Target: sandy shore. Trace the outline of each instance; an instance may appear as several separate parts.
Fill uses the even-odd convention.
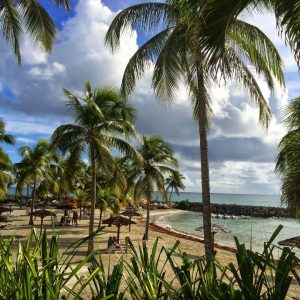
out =
[[[185,235],[180,236],[172,234],[167,230],[161,230],[161,228],[156,226],[151,226],[150,233],[150,239],[146,242],[151,249],[157,237],[161,238],[159,244],[171,248],[178,239],[180,242],[180,249],[188,253],[192,260],[204,255],[204,244],[199,240],[195,239],[191,239]],[[6,225],[12,229],[1,229],[0,234],[4,237],[15,235],[18,241],[24,242],[33,226],[28,225],[29,218],[26,213],[26,210],[15,207],[11,215],[7,215],[12,222]],[[61,255],[68,255],[67,249],[72,243],[86,236],[88,232],[88,216],[78,222],[79,226],[71,226],[57,227],[53,233],[59,235],[59,242]],[[116,236],[116,227],[105,227],[101,234],[95,238],[95,250],[102,253],[102,258],[105,264],[109,263],[114,264],[119,260],[120,254],[116,253],[111,255],[105,253],[109,236]],[[130,234],[127,227],[121,227],[121,232],[120,236],[121,242],[124,241],[126,236],[130,237],[134,244],[140,243],[143,237],[145,225],[143,221],[139,221],[135,218],[132,219],[138,224],[132,226]],[[222,247],[217,250],[217,258],[222,265],[226,265],[231,262],[235,263],[235,254],[230,250],[222,249]],[[187,213],[188,212],[172,209],[160,210],[151,211],[151,221],[155,223],[155,219],[162,215],[171,214]],[[82,245],[78,250],[74,263],[80,261],[86,256],[87,245]],[[52,231],[51,222],[50,218],[45,218],[44,223],[50,236]],[[295,296],[300,293],[299,286],[293,286],[291,290],[291,296]],[[58,221],[63,214],[63,210],[50,209],[57,214]],[[36,217],[35,225],[39,233],[40,219]],[[99,213],[97,210],[96,220],[98,220]]]

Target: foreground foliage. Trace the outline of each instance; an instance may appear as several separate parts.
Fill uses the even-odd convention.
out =
[[[236,238],[236,264],[231,263],[227,266],[223,266],[215,259],[208,261],[204,258],[191,259],[187,253],[181,252],[178,240],[172,248],[160,247],[158,238],[150,251],[147,246],[146,241],[136,247],[128,237],[126,241],[126,252],[113,267],[104,265],[101,254],[91,254],[79,263],[71,263],[77,248],[90,237],[80,240],[71,246],[63,257],[59,257],[58,252],[59,248],[58,237],[54,234],[49,241],[45,232],[40,238],[33,229],[25,244],[20,244],[16,255],[12,254],[15,243],[15,237],[7,239],[0,238],[0,299],[87,299],[87,294],[92,299],[240,299],[285,299],[293,278],[300,282],[296,269],[300,261],[291,249],[283,248],[280,258],[276,261],[274,257],[274,250],[278,248],[271,244],[283,226],[279,226],[269,241],[265,243],[263,253],[259,254],[247,249]],[[93,235],[100,234],[98,229]]]

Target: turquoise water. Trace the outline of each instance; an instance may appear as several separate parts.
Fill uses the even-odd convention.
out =
[[[278,241],[300,235],[300,221],[298,220],[287,218],[253,218],[251,219],[212,219],[212,223],[217,224],[231,231],[230,233],[219,233],[215,235],[215,241],[219,243],[235,247],[234,236],[238,237],[241,243],[245,243],[248,248],[252,247],[253,250],[258,251],[263,251],[263,243],[269,239],[280,223],[284,226],[282,230],[275,240],[276,245]],[[211,196],[211,202],[213,203],[246,205],[265,206],[270,206],[277,207],[281,206],[279,195],[258,195],[236,194],[221,194],[213,193]],[[199,213],[189,213],[187,214],[181,214],[162,217],[157,221],[164,225],[169,225],[175,229],[203,237],[203,233],[195,230],[195,228],[202,226],[203,222],[202,215]],[[201,202],[201,194],[197,193],[180,193],[180,195],[172,195],[172,201],[178,201],[187,199],[191,202]],[[158,198],[160,200],[159,195],[155,195],[154,199]],[[300,250],[296,252],[300,255]]]
[[[280,195],[260,195],[238,194],[231,194],[211,193],[211,203],[230,204],[246,205],[263,206],[270,206],[277,207],[281,206],[280,199]],[[171,200],[175,202],[187,199],[191,202],[201,202],[201,193],[182,192],[178,195],[173,193]],[[154,193],[153,200],[157,199],[161,202],[161,195],[158,193]]]
[[[282,230],[275,240],[276,245],[278,241],[300,235],[300,221],[298,220],[286,218],[269,218],[265,219],[259,218],[253,218],[251,219],[212,219],[212,222],[221,226],[231,231],[230,233],[219,233],[215,235],[215,241],[222,244],[235,247],[234,236],[238,237],[241,243],[245,243],[247,247],[251,247],[251,237],[252,239],[252,249],[256,251],[263,251],[263,243],[269,239],[276,228],[280,224],[284,225]],[[180,214],[161,217],[156,221],[164,225],[169,225],[175,229],[203,237],[203,233],[195,230],[195,228],[202,226],[203,222],[202,215],[199,213],[189,213],[187,214]],[[300,250],[296,252],[300,255]]]

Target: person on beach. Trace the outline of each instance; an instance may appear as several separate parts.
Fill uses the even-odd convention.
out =
[[[73,213],[72,221],[72,225],[74,225],[78,226],[78,214],[76,210],[74,210]]]

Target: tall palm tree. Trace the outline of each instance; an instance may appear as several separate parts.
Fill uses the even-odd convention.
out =
[[[171,173],[169,177],[166,178],[165,183],[166,185],[164,197],[169,206],[170,206],[171,202],[171,198],[174,191],[178,196],[179,194],[179,190],[185,188],[185,184],[184,186],[183,181],[185,178],[180,172],[177,171],[172,173]],[[168,193],[170,189],[170,193],[169,198],[168,200]]]
[[[130,59],[124,73],[121,87],[123,94],[127,95],[131,93],[137,81],[154,62],[154,70],[152,80],[152,85],[157,96],[162,102],[172,101],[175,97],[175,92],[181,82],[187,82],[190,93],[190,98],[193,105],[194,115],[199,128],[202,193],[205,251],[207,256],[212,255],[211,228],[210,194],[207,131],[209,101],[208,86],[211,81],[218,81],[220,76],[214,76],[208,71],[214,67],[207,62],[205,49],[201,48],[200,38],[202,33],[201,22],[190,22],[191,14],[197,15],[201,13],[201,7],[191,12],[186,2],[181,0],[170,0],[165,3],[153,2],[138,4],[125,9],[118,14],[112,22],[106,36],[106,42],[113,51],[118,47],[121,34],[127,30],[136,30],[152,37],[142,45]],[[234,79],[244,87],[259,108],[259,121],[267,127],[271,114],[270,109],[253,75],[246,64],[245,60],[252,64],[258,73],[264,75],[270,88],[274,87],[274,77],[283,84],[282,62],[274,45],[258,28],[240,20],[234,18],[226,30],[226,39],[225,48],[226,60],[230,65],[230,70],[226,69],[227,73],[221,74],[228,80]],[[196,2],[204,6],[206,0]]]
[[[15,164],[15,168],[16,168],[18,172],[18,176],[17,189],[20,194],[25,186],[30,180],[32,187],[31,214],[34,210],[34,205],[36,198],[36,194],[38,186],[45,180],[49,182],[51,181],[51,176],[50,165],[53,157],[53,153],[51,152],[49,143],[45,140],[39,140],[35,146],[36,147],[31,148],[28,146],[23,146],[20,150],[22,157],[21,162]],[[34,225],[33,218],[32,214],[30,217],[29,225]]]
[[[21,63],[20,41],[23,36],[28,35],[34,43],[41,45],[48,53],[52,50],[57,29],[55,23],[52,19],[43,5],[45,5],[45,1],[43,1],[34,0],[2,0],[0,6],[0,11],[1,17],[0,22],[2,30],[2,35],[7,42],[13,49],[15,55],[19,63]],[[69,0],[51,0],[59,7],[63,7],[69,10],[70,6]]]
[[[0,149],[0,196],[3,200],[7,195],[7,186],[12,180],[12,175],[11,173],[13,165],[9,157],[5,152],[1,146]],[[15,144],[15,140],[13,136],[6,133],[4,120],[0,119],[0,143],[4,143],[8,144],[13,145]]]
[[[85,85],[84,97],[79,97],[64,89],[65,96],[69,99],[67,103],[74,113],[74,123],[60,126],[54,132],[51,139],[53,146],[63,151],[72,150],[75,146],[82,150],[87,149],[92,171],[91,182],[91,209],[89,229],[89,234],[93,234],[94,228],[95,206],[97,193],[96,189],[97,185],[96,180],[96,167],[100,165],[103,170],[110,170],[114,164],[114,161],[110,151],[111,147],[116,148],[119,152],[124,153],[137,154],[134,148],[127,142],[119,137],[121,135],[128,136],[135,133],[135,129],[132,123],[134,119],[134,110],[129,106],[115,89],[108,87],[102,88],[98,88],[92,91],[91,85],[88,80]],[[90,238],[88,245],[88,253],[92,252],[94,247],[93,238]]]
[[[298,97],[290,102],[285,112],[285,123],[288,129],[288,132],[281,140],[278,147],[279,153],[277,158],[275,170],[282,176],[281,197],[282,203],[288,205],[286,206],[295,212],[295,216],[299,217],[300,209],[300,98]]]
[[[165,179],[165,175],[174,173],[178,164],[173,155],[173,151],[170,145],[165,142],[161,137],[153,135],[154,136],[142,136],[140,143],[137,149],[143,159],[142,165],[138,165],[131,158],[127,157],[127,163],[129,166],[128,188],[134,185],[133,192],[134,199],[137,201],[142,197],[146,197],[147,201],[147,214],[145,230],[144,239],[149,240],[149,234],[150,210],[151,201],[154,191],[157,190],[163,195],[165,191],[164,187]]]

